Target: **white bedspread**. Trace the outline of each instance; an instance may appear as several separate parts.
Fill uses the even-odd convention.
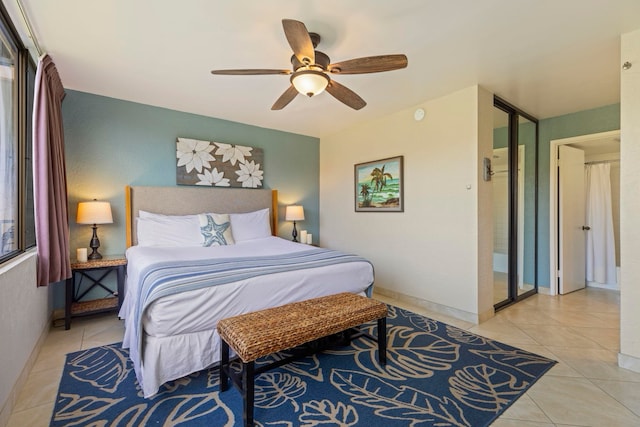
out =
[[[234,245],[215,247],[166,248],[156,247],[130,247],[126,253],[128,261],[125,299],[119,316],[125,319],[126,329],[122,347],[129,348],[138,380],[146,398],[154,395],[162,384],[208,367],[219,360],[219,338],[215,330],[218,320],[239,314],[326,295],[343,292],[365,293],[373,283],[373,268],[369,262],[356,262],[288,272],[278,273],[164,297],[152,303],[143,315],[143,348],[141,356],[137,351],[137,342],[133,332],[135,301],[141,271],[153,263],[166,261],[256,256],[281,254],[315,249],[311,246],[295,243],[276,237],[240,242]]]

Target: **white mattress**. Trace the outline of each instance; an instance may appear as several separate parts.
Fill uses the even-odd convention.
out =
[[[270,255],[317,249],[311,246],[292,242],[276,237],[268,237],[220,247],[166,248],[133,246],[126,251],[128,261],[125,299],[120,314],[126,325],[123,347],[129,348],[139,382],[146,398],[154,395],[162,384],[208,367],[219,360],[219,338],[215,330],[218,320],[235,315],[302,300],[342,292],[365,293],[373,282],[373,267],[367,262],[345,263],[316,268],[273,274],[165,297],[153,302],[143,314],[142,322],[144,331],[142,355],[138,356],[133,314],[140,272],[146,267],[156,262],[166,261]]]

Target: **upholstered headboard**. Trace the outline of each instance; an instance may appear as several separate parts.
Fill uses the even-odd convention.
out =
[[[137,244],[136,218],[140,210],[169,215],[179,215],[205,213],[211,212],[218,213],[245,213],[266,208],[270,209],[270,221],[273,235],[277,235],[277,190],[263,189],[220,188],[202,187],[179,187],[125,186],[125,195],[127,247]]]

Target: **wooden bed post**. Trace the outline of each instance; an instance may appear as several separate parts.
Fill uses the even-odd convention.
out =
[[[278,233],[278,191],[274,189],[272,191],[272,235],[277,237]]]
[[[126,232],[126,248],[131,247],[133,243],[132,240],[132,222],[131,199],[132,195],[131,193],[132,189],[128,184],[125,188],[125,210]]]

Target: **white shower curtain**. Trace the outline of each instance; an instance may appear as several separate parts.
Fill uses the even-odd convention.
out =
[[[586,246],[586,281],[591,282],[596,282],[600,284],[614,286],[616,285],[616,268],[615,245],[612,212],[610,170],[610,164],[606,163],[586,165],[585,173],[586,177],[586,223],[591,227],[587,233]]]

